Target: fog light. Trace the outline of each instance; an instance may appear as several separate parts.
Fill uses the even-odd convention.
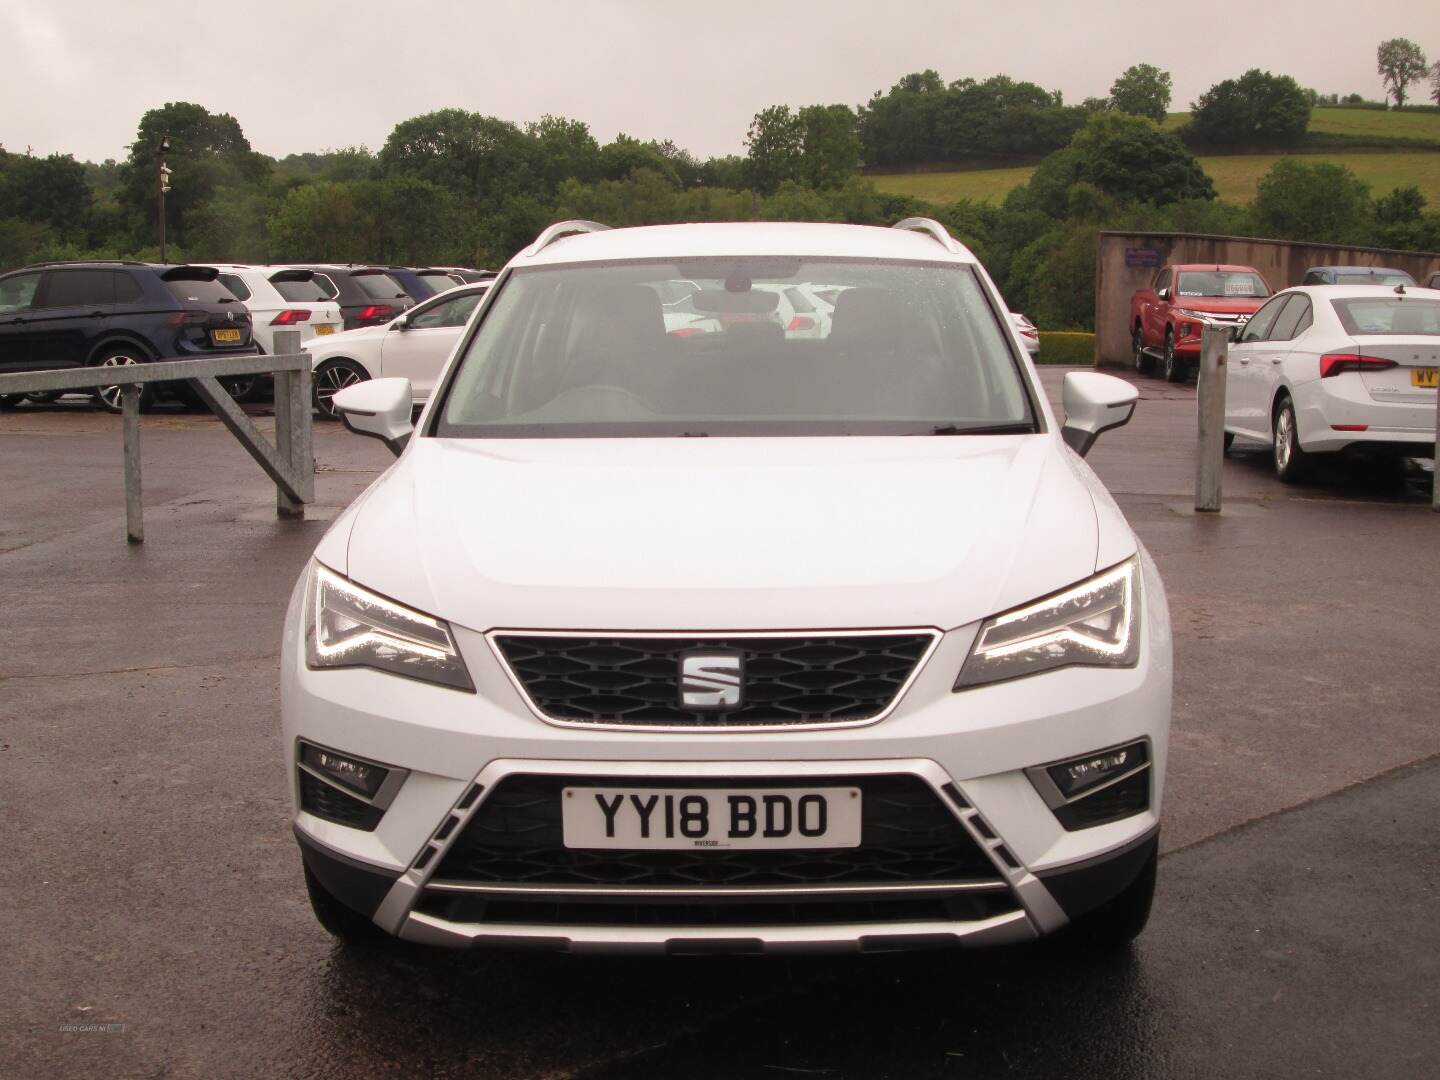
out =
[[[374,799],[389,774],[389,770],[381,766],[342,755],[330,750],[306,743],[301,743],[301,762],[316,773],[353,792],[369,799]]]
[[[1050,766],[1045,770],[1064,799],[1068,800],[1111,780],[1131,772],[1148,763],[1148,745],[1143,741],[1133,743]]]

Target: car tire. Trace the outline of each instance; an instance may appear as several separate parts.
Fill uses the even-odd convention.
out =
[[[313,387],[313,401],[316,410],[321,419],[334,420],[338,417],[330,404],[330,399],[336,391],[361,381],[370,380],[370,374],[355,361],[341,358],[324,362],[315,371]]]
[[[1293,484],[1302,482],[1309,474],[1313,458],[1301,448],[1293,404],[1289,396],[1282,396],[1275,409],[1272,427],[1274,438],[1272,446],[1272,458],[1277,478],[1284,483]]]
[[[1120,893],[1099,907],[1081,916],[1057,936],[1067,944],[1094,953],[1111,953],[1127,947],[1146,927],[1152,908],[1157,878],[1158,848],[1151,855],[1132,882]]]
[[[27,392],[24,396],[31,402],[37,404],[49,404],[58,400],[66,392],[57,390],[55,391],[41,391]]]
[[[1228,453],[1235,439],[1235,434],[1231,432],[1225,432],[1223,438],[1223,450]]]
[[[110,348],[95,359],[91,364],[96,367],[129,366],[147,362],[150,357],[137,347],[127,345]],[[120,387],[98,387],[91,392],[95,404],[105,411],[117,414],[122,411]],[[155,384],[140,384],[140,411],[150,411],[156,399]]]
[[[1169,382],[1178,384],[1186,381],[1188,377],[1188,364],[1178,357],[1172,329],[1167,328],[1165,336],[1164,346],[1163,369],[1165,379]]]
[[[1152,375],[1155,367],[1155,358],[1144,350],[1143,341],[1143,333],[1141,325],[1137,322],[1132,333],[1132,347],[1134,367],[1137,372],[1142,375]]]
[[[229,376],[220,378],[219,381],[232,399],[238,403],[244,403],[252,401],[258,396],[258,389],[261,378],[257,374],[247,376]]]
[[[344,943],[354,945],[374,944],[388,936],[374,923],[329,893],[308,866],[304,864],[303,869],[307,893],[314,916],[324,929]]]
[[[9,411],[14,409],[20,405],[25,399],[27,395],[21,394],[14,394],[12,395],[0,395],[0,411]]]

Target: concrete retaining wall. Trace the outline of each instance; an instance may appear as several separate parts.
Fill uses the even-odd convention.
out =
[[[1258,269],[1276,290],[1298,284],[1309,267],[1320,265],[1380,265],[1407,270],[1419,282],[1440,267],[1440,254],[1412,252],[1200,234],[1128,233],[1101,231],[1097,246],[1096,283],[1096,366],[1125,366],[1131,362],[1129,307],[1132,294],[1152,281],[1158,268],[1167,263],[1213,263],[1245,265]]]

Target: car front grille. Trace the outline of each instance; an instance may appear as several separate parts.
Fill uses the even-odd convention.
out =
[[[879,717],[895,700],[936,638],[930,631],[882,634],[817,634],[810,636],[658,637],[499,634],[493,639],[510,670],[537,710],[547,717],[564,722],[697,727],[813,724],[859,722]],[[680,700],[680,666],[683,653],[732,649],[744,662],[740,704],[725,711],[688,708]]]
[[[431,882],[499,885],[658,888],[713,888],[847,886],[1001,882],[993,863],[924,780],[910,775],[847,776],[805,780],[808,786],[854,786],[863,792],[861,842],[859,847],[803,850],[660,850],[646,851],[566,849],[562,840],[561,793],[566,786],[635,787],[635,780],[539,775],[512,775],[493,789],[445,854]],[[795,786],[796,779],[746,779],[745,788]],[[715,787],[715,781],[665,779],[665,787]]]

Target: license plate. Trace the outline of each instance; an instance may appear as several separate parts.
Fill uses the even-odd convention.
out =
[[[1411,380],[1413,386],[1421,388],[1440,388],[1440,369],[1434,368],[1416,368],[1411,370]]]
[[[729,789],[585,787],[566,787],[562,794],[563,841],[567,848],[649,850],[858,848],[861,840],[861,792],[854,787]]]
[[[239,343],[242,338],[240,329],[230,328],[212,330],[212,340],[217,343]]]
[[[314,327],[316,336],[325,336],[335,333],[335,326],[332,324],[319,324]]]

